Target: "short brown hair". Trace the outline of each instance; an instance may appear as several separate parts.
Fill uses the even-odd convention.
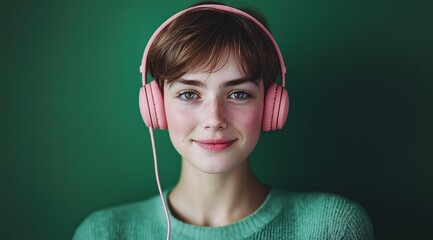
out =
[[[200,8],[187,11],[167,25],[158,35],[149,50],[147,65],[150,73],[162,89],[165,82],[170,83],[178,79],[185,74],[199,70],[209,72],[213,72],[222,56],[227,50],[234,54],[243,73],[254,80],[264,82],[265,90],[275,80],[280,70],[279,59],[274,45],[264,31],[255,23],[251,20],[238,14],[205,8]]]

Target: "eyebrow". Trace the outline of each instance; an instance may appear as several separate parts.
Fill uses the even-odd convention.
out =
[[[240,85],[244,83],[248,83],[250,82],[259,87],[259,82],[249,77],[245,77],[245,78],[236,79],[228,81],[224,84],[225,87],[236,86],[236,85]]]
[[[230,80],[224,83],[223,87],[228,87],[240,85],[244,83],[248,83],[250,82],[259,87],[259,85],[258,81],[254,80],[253,79],[249,77],[244,77],[246,78],[242,78]],[[192,86],[203,87],[203,88],[207,86],[206,85],[205,82],[197,80],[189,80],[181,78],[171,83],[169,86],[170,87],[174,84],[178,83]]]

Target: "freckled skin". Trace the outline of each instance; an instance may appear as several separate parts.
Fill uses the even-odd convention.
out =
[[[257,144],[260,135],[263,110],[264,88],[261,82],[257,85],[251,81],[232,86],[224,84],[233,80],[247,77],[239,69],[235,57],[229,56],[228,61],[223,57],[218,71],[210,73],[204,72],[191,73],[182,77],[187,83],[175,83],[164,86],[164,101],[170,138],[175,148],[182,157],[183,161],[189,164],[202,172],[209,173],[225,173],[233,170],[246,160]],[[199,146],[196,141],[214,139],[234,141],[229,147],[221,151],[209,151]],[[249,98],[241,99],[233,97],[235,91],[248,92]],[[203,83],[199,86],[194,86],[187,84],[191,79]],[[182,97],[194,96],[193,100],[185,101]],[[192,91],[193,94],[182,95],[183,91]]]

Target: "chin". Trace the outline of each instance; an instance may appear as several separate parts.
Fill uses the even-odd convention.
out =
[[[204,173],[209,174],[224,174],[229,173],[239,168],[239,167],[243,165],[242,163],[248,160],[244,160],[240,161],[238,160],[236,161],[232,158],[225,158],[219,157],[211,158],[207,157],[205,162],[200,162],[200,158],[195,161],[190,162],[196,169]]]

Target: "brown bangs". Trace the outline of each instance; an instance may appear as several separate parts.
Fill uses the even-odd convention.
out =
[[[169,83],[178,79],[188,73],[200,71],[209,72],[217,71],[216,66],[228,50],[230,54],[234,54],[238,62],[240,70],[247,76],[258,81],[264,81],[265,89],[274,81],[279,71],[279,60],[274,45],[265,33],[252,21],[236,14],[214,10],[202,9],[189,11],[180,16],[165,27],[156,38],[149,51],[148,62],[147,62],[150,73],[162,89],[165,82]]]

